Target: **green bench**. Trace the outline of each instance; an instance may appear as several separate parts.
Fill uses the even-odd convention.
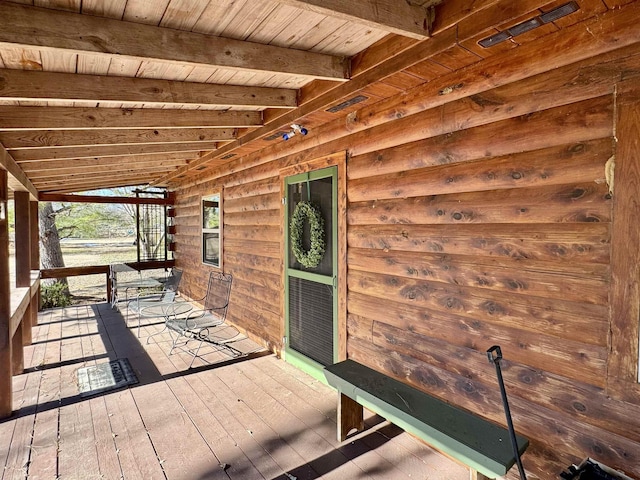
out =
[[[468,411],[456,407],[374,370],[351,360],[346,360],[325,368],[325,376],[329,384],[339,390],[338,421],[338,440],[343,442],[352,430],[364,430],[363,407],[375,412],[408,432],[418,437],[442,452],[468,466],[471,470],[471,479],[492,479],[505,475],[516,462],[508,430]],[[530,442],[524,437],[517,435],[517,444],[522,455]]]

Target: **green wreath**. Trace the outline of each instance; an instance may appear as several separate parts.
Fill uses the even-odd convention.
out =
[[[324,222],[319,209],[309,202],[301,201],[296,206],[293,213],[290,225],[290,235],[291,247],[294,255],[298,262],[307,268],[314,268],[319,265],[324,255],[326,246],[324,236]],[[310,246],[309,250],[305,250],[303,244],[304,220],[308,218],[310,230]]]

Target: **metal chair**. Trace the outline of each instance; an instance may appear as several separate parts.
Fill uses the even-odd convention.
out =
[[[225,323],[228,309],[232,283],[232,275],[222,273],[212,272],[209,277],[207,292],[202,300],[203,308],[189,312],[187,316],[183,318],[172,317],[167,320],[166,325],[173,339],[172,331],[176,334],[169,354],[173,353],[176,348],[185,347],[190,340],[194,340],[198,342],[196,349],[183,349],[193,357],[189,366],[190,369],[195,359],[198,355],[201,347],[204,342],[216,345],[225,349],[231,356],[239,356],[240,352],[236,351],[228,345],[242,335],[238,332],[232,336],[226,335],[221,339],[215,339],[210,336],[210,330]],[[184,339],[184,343],[179,345],[180,339]]]
[[[137,313],[138,320],[138,338],[140,335],[141,317],[142,317],[141,313],[146,308],[163,304],[174,303],[182,277],[183,271],[177,268],[172,268],[171,272],[166,281],[162,292],[157,294],[149,295],[141,297],[139,291],[136,299],[128,303],[127,308]],[[158,332],[150,336],[152,336],[162,332]]]

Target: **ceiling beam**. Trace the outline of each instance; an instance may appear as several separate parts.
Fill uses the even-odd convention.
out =
[[[155,155],[162,157],[169,153],[192,152],[193,156],[197,156],[196,152],[205,151],[214,151],[217,147],[216,141],[212,143],[206,142],[196,142],[194,143],[180,143],[145,145],[125,145],[103,146],[59,147],[13,151],[12,156],[18,163],[39,160],[76,159],[102,157],[118,157],[136,155]]]
[[[38,192],[36,188],[24,172],[12,157],[10,153],[0,143],[0,167],[8,172],[8,178],[9,188],[14,191],[27,191],[32,195],[34,199],[38,199]]]
[[[39,200],[41,201],[77,203],[121,204],[140,205],[146,204],[155,205],[173,205],[174,201],[170,198],[158,198],[136,197],[110,196],[67,195],[63,194],[40,193]]]
[[[182,65],[203,66],[287,74],[318,78],[346,80],[348,76],[347,64],[344,58],[298,50],[229,39],[208,35],[87,15],[15,4],[3,0],[0,4],[0,42],[13,46],[21,47],[30,46],[76,54],[87,53],[113,58],[178,63]]]
[[[36,180],[34,182],[39,191],[85,191],[119,186],[142,185],[147,185],[150,180],[162,172],[145,173],[143,172],[134,172],[132,173],[121,173],[110,175],[106,179],[103,174],[99,176],[79,174],[62,177],[58,179]]]
[[[0,142],[14,154],[16,150],[58,147],[89,146],[126,145],[145,145],[191,143],[198,142],[209,143],[221,141],[232,140],[237,137],[237,129],[211,128],[190,129],[184,128],[182,129],[172,129],[104,130],[100,131],[90,130],[64,130],[46,131],[38,130],[32,131],[28,130],[24,131],[0,132]]]
[[[115,172],[119,175],[136,173],[142,175],[149,175],[168,171],[177,167],[178,165],[172,163],[168,164],[164,163],[151,164],[149,163],[139,164],[133,163],[124,167],[120,166],[116,167],[112,165],[102,163],[87,167],[66,167],[48,171],[39,171],[29,172],[29,178],[34,182],[41,180],[53,180],[59,177],[69,177],[73,175],[83,175],[89,177],[99,177],[104,178],[104,176],[111,178],[111,173]],[[186,164],[186,161],[181,162]]]
[[[154,165],[171,166],[176,166],[185,164],[195,157],[183,155],[170,155],[165,157],[157,156],[150,156],[128,157],[121,159],[115,159],[112,157],[100,157],[89,159],[48,160],[21,163],[19,165],[27,175],[31,176],[34,172],[41,171],[52,172],[61,168],[90,168],[96,166],[100,166],[109,165],[114,172],[123,165],[127,166],[132,165],[145,165],[150,166]]]
[[[205,106],[289,108],[297,106],[297,91],[290,89],[225,85],[123,77],[5,69],[0,69],[0,99],[16,101],[68,101],[117,102],[137,104],[154,107],[190,105]]]
[[[257,126],[262,125],[262,116],[260,112],[244,111],[192,110],[160,109],[79,108],[69,107],[38,107],[0,106],[0,130],[50,130],[73,129],[111,129],[188,128],[221,127],[232,128],[236,127]]]
[[[427,8],[413,5],[407,1],[389,0],[360,0],[356,1],[334,0],[279,0],[279,2],[301,9],[366,25],[372,28],[378,29],[421,40],[429,36],[431,23]]]

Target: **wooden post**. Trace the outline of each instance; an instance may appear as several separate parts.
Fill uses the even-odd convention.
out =
[[[30,201],[30,235],[31,257],[30,261],[32,270],[40,270],[40,264],[39,233],[39,205],[38,201]],[[38,291],[32,296],[30,305],[31,307],[31,320],[32,326],[37,325],[38,316],[38,312],[40,309],[40,302],[39,300],[40,290],[38,286]]]
[[[345,440],[350,432],[355,429],[359,432],[364,430],[364,420],[363,407],[354,400],[347,396],[339,392],[338,411],[338,441],[341,442]]]
[[[14,191],[15,217],[15,252],[16,274],[16,287],[29,287],[31,283],[31,257],[30,210],[30,196],[29,192],[23,191]]]
[[[31,287],[31,248],[30,193],[26,191],[14,191],[15,219],[15,243],[16,281],[16,287]],[[22,346],[32,344],[32,321],[30,312],[26,312],[27,314],[20,319],[20,325],[13,338],[13,370],[14,374],[22,374],[24,364]]]
[[[12,369],[12,375],[21,375],[24,371],[24,351],[23,347],[24,339],[24,327],[25,323],[24,318],[18,325],[14,334],[11,340],[12,345],[11,350],[12,357],[11,361]]]
[[[6,170],[0,169],[0,419],[11,415],[13,406],[12,385],[11,341],[10,334],[10,289],[8,257],[9,253],[7,207],[8,190]]]
[[[478,472],[474,470],[471,470],[470,473],[470,480],[490,480],[489,477],[487,477],[481,473]]]
[[[39,234],[39,203],[36,201],[30,201],[30,240],[31,256],[30,260],[32,270],[39,270],[40,268]]]

